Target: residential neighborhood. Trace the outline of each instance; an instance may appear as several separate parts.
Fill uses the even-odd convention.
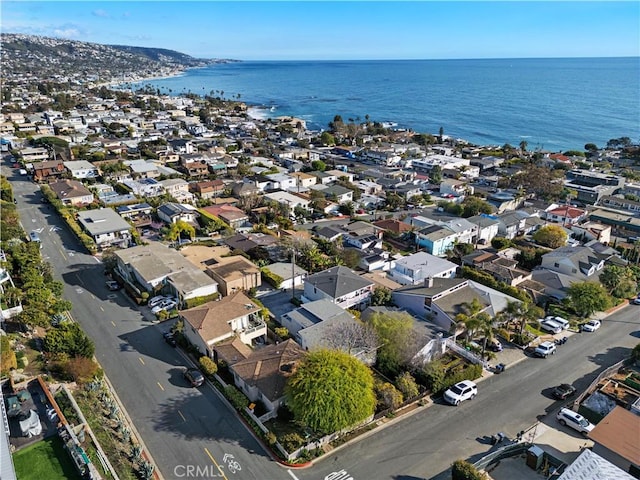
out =
[[[490,381],[514,360],[561,366],[562,343],[583,341],[615,328],[606,318],[619,312],[640,320],[640,148],[628,139],[613,139],[605,146],[567,152],[529,151],[526,140],[518,146],[473,145],[460,139],[386,127],[368,119],[361,123],[336,121],[324,132],[307,129],[303,119],[287,117],[265,120],[251,115],[249,106],[237,99],[191,94],[167,95],[63,77],[35,82],[18,71],[7,77],[0,116],[2,159],[2,243],[0,272],[4,395],[17,412],[4,422],[8,445],[41,435],[35,425],[16,432],[22,413],[38,412],[47,432],[73,423],[70,406],[57,407],[34,379],[46,374],[49,383],[100,390],[110,355],[93,355],[111,327],[131,314],[146,326],[144,335],[136,333],[131,320],[111,356],[127,355],[152,338],[148,328],[160,329],[172,355],[187,369],[161,388],[214,387],[276,460],[290,466],[328,455],[341,435],[392,417],[408,406],[426,409],[462,381]],[[567,474],[581,462],[619,468],[619,478],[640,478],[637,435],[640,412],[640,374],[637,347],[611,376],[622,387],[608,391],[602,383],[581,392],[570,407],[593,423],[586,436],[594,444],[573,462],[558,460],[562,480],[583,478]],[[145,478],[153,478],[153,462],[120,453],[134,444],[122,418],[114,451],[124,458],[119,467]],[[88,321],[100,323],[102,337],[78,341]],[[69,292],[95,304],[87,318],[78,318],[85,307],[64,298]],[[538,345],[551,343],[554,351],[536,360]],[[54,409],[60,423],[43,417],[44,406]],[[108,316],[101,302],[115,303]],[[27,401],[18,400],[20,392],[31,392]],[[482,396],[483,382],[472,393]]]

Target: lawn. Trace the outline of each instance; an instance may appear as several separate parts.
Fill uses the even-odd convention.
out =
[[[71,459],[65,449],[61,439],[56,436],[38,442],[15,453],[13,457],[16,474],[18,479],[23,480],[40,480],[42,479],[53,480],[81,479]]]

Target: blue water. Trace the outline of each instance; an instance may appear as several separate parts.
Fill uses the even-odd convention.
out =
[[[514,59],[391,61],[284,61],[228,63],[190,70],[180,77],[143,82],[173,95],[187,92],[220,96],[229,99],[240,99],[248,104],[275,107],[264,111],[267,116],[291,115],[305,119],[309,129],[325,129],[335,115],[341,115],[344,121],[364,122],[367,114],[371,121],[392,122],[420,133],[437,133],[441,126],[445,134],[481,145],[517,145],[523,140],[527,141],[529,150],[536,148],[553,151],[583,148],[586,142],[604,146],[609,139],[627,136],[637,143],[640,138],[640,58],[575,58],[570,59]]]

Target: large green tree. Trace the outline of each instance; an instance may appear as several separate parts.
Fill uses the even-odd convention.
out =
[[[389,377],[394,377],[399,374],[403,366],[409,364],[417,352],[417,339],[413,330],[413,318],[408,313],[402,312],[394,312],[385,314],[379,313],[374,313],[369,320],[378,337],[379,342],[381,346],[378,350],[377,361],[378,368]]]
[[[544,246],[555,249],[565,245],[568,237],[564,229],[560,225],[551,224],[542,227],[534,233],[533,238],[535,241]]]
[[[587,317],[597,311],[603,311],[611,306],[611,298],[606,289],[599,283],[585,281],[573,283],[567,290],[567,297],[570,304],[578,315],[582,317]]]
[[[603,269],[599,277],[600,281],[610,294],[618,298],[629,298],[635,296],[638,286],[638,280],[632,268],[626,266],[610,265],[606,265]]]
[[[296,420],[318,433],[326,434],[335,432],[355,425],[372,415],[375,411],[376,401],[372,371],[353,356],[341,351],[323,350],[312,351],[300,362],[287,384],[285,391],[288,406]]]

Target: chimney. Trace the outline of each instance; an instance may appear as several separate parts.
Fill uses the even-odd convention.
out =
[[[433,279],[432,277],[428,277],[424,279],[424,286],[428,288],[432,288],[433,286]]]

